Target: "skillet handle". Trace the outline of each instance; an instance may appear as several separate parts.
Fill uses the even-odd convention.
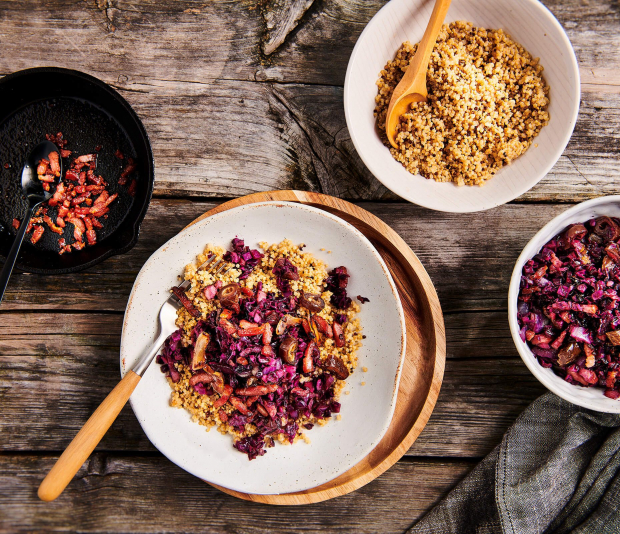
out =
[[[41,484],[38,490],[38,497],[44,501],[51,501],[57,498],[63,491],[106,433],[124,406],[142,377],[130,369],[91,416],[63,453]]]
[[[13,244],[7,256],[2,270],[0,274],[0,303],[2,300],[10,277],[17,259],[25,234],[26,230],[31,218],[33,211],[36,206],[29,206],[28,210],[25,215],[15,237]]]

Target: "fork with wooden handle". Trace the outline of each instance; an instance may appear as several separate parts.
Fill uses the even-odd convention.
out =
[[[160,333],[150,349],[143,354],[132,369],[128,371],[118,385],[114,388],[91,416],[59,458],[38,489],[38,497],[44,501],[52,501],[60,495],[95,448],[115,420],[158,352],[166,338],[176,330],[175,322],[177,309],[182,305],[191,304],[184,295],[184,290],[190,285],[187,280],[172,289],[172,293],[162,306],[159,313]],[[228,265],[221,258],[216,261],[217,255],[212,255],[198,268],[219,274]]]

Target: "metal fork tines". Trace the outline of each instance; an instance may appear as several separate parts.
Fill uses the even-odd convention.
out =
[[[215,254],[210,254],[206,261],[198,267],[197,271],[201,271],[205,270],[214,274],[215,275],[221,274],[225,274],[234,266],[224,261],[223,257],[219,257]],[[177,286],[180,289],[185,290],[192,283],[188,280],[186,280]],[[223,271],[224,267],[227,270]]]

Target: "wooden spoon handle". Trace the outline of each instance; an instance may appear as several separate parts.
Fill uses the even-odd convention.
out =
[[[426,81],[426,75],[430,58],[436,42],[437,37],[441,29],[452,0],[436,0],[430,19],[424,34],[418,46],[416,53],[409,66],[403,78],[408,83],[414,84],[410,91],[427,96]],[[408,75],[412,78],[416,77],[415,82],[413,79],[409,80]]]
[[[128,400],[131,394],[139,382],[141,377],[137,374],[130,370],[109,394],[84,425],[65,450],[39,487],[38,496],[44,501],[52,501],[60,495],[95,448],[114,421]]]

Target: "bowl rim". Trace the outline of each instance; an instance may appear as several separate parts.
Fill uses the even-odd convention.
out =
[[[603,396],[603,389],[595,388],[601,392],[600,399],[592,399],[576,397],[566,392],[558,386],[566,382],[559,377],[550,369],[545,368],[540,365],[527,345],[521,340],[517,318],[517,312],[518,294],[523,264],[537,253],[550,237],[546,237],[551,231],[555,236],[576,218],[578,214],[592,207],[610,204],[620,204],[620,195],[611,195],[596,198],[582,202],[564,211],[553,218],[534,235],[525,246],[516,261],[512,273],[508,293],[508,319],[512,338],[516,348],[522,360],[535,377],[550,391],[567,401],[579,406],[599,412],[608,413],[620,413],[620,402]],[[573,385],[576,394],[582,390]]]
[[[578,116],[581,99],[581,82],[578,62],[575,51],[565,30],[552,12],[538,0],[519,0],[514,2],[516,8],[525,3],[538,10],[548,23],[555,27],[561,37],[563,46],[568,52],[568,59],[571,65],[575,82],[575,94],[573,99],[569,127],[565,131],[564,136],[535,181],[530,185],[515,187],[510,194],[500,202],[494,201],[480,201],[478,206],[473,207],[466,203],[456,207],[448,208],[444,207],[441,202],[422,201],[414,195],[392,188],[382,177],[385,171],[382,165],[383,160],[374,161],[360,149],[361,145],[359,136],[352,126],[352,116],[354,112],[351,108],[350,99],[352,71],[363,42],[374,33],[382,18],[397,3],[406,0],[390,0],[370,20],[358,38],[348,62],[345,78],[343,95],[345,118],[350,137],[357,153],[364,164],[375,178],[391,191],[410,202],[432,210],[450,213],[469,213],[488,210],[500,206],[517,198],[537,185],[548,173],[561,157],[572,136]],[[420,174],[411,176],[416,179],[424,179]],[[436,183],[440,185],[456,185]]]
[[[368,442],[364,450],[355,456],[347,455],[347,459],[333,476],[317,484],[313,483],[303,489],[283,490],[285,493],[310,490],[318,485],[330,482],[365,459],[384,437],[394,416],[406,350],[406,325],[404,309],[394,280],[384,260],[368,237],[350,223],[337,215],[311,205],[289,201],[270,200],[249,204],[244,204],[212,215],[196,221],[182,229],[154,252],[144,264],[137,276],[127,303],[123,324],[123,331],[121,337],[121,350],[119,354],[120,371],[122,376],[135,365],[135,361],[127,361],[122,347],[126,335],[127,315],[131,308],[137,286],[145,273],[144,269],[155,255],[169,246],[170,241],[177,238],[180,234],[194,230],[199,226],[207,226],[215,219],[227,219],[239,212],[258,209],[268,206],[284,206],[324,216],[360,238],[362,244],[376,260],[383,272],[384,277],[393,294],[400,326],[401,338],[399,346],[399,359],[393,383],[388,416],[381,422],[380,429],[374,440]],[[134,399],[130,398],[129,403],[149,441],[165,456],[183,470],[208,482],[238,492],[247,493],[249,489],[234,483],[208,480],[195,466],[188,466],[186,461],[169,453],[170,447],[151,425],[148,429],[144,427],[143,421],[136,410]],[[274,494],[273,489],[263,491],[252,491],[253,494],[262,495]],[[182,271],[185,263],[178,265]]]

